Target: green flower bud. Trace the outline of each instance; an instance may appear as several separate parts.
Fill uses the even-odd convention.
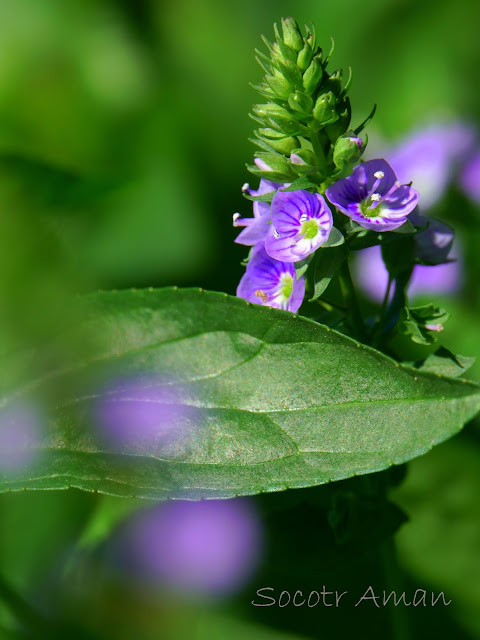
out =
[[[287,118],[281,115],[274,115],[270,116],[268,120],[268,124],[285,135],[300,135],[302,132],[302,126],[293,116],[289,114]]]
[[[276,39],[276,42],[274,43],[272,48],[276,58],[281,60],[285,62],[288,61],[295,63],[297,55],[295,51],[285,44],[279,32],[276,23],[274,26],[274,31]]]
[[[331,91],[337,96],[341,95],[342,89],[342,82],[343,74],[341,70],[338,70],[331,74],[325,84],[326,88]]]
[[[266,104],[259,104],[253,105],[252,110],[253,114],[257,117],[267,119],[272,116],[276,116],[278,115],[288,119],[291,116],[288,110],[274,103],[268,103]]]
[[[298,53],[303,47],[303,38],[296,22],[293,18],[289,17],[286,19],[282,19],[282,25],[283,39],[286,45]]]
[[[321,81],[323,74],[323,68],[321,62],[320,55],[313,58],[311,63],[305,72],[303,76],[303,85],[305,92],[309,95],[313,94],[318,87]]]
[[[247,167],[250,172],[259,177],[268,179],[273,181],[288,182],[295,178],[295,174],[291,169],[287,158],[283,155],[276,153],[266,153],[260,152],[256,154],[255,161],[255,165],[251,165]]]
[[[266,81],[276,96],[282,99],[287,99],[291,92],[291,87],[287,81],[282,77],[273,77],[266,74],[265,79]]]
[[[256,134],[259,139],[262,139],[277,152],[288,156],[294,149],[298,148],[299,142],[296,137],[286,136],[280,132],[270,128],[262,128],[257,130]]]
[[[315,156],[312,151],[305,149],[297,149],[292,150],[290,157],[290,162],[291,168],[300,176],[318,174],[318,169]]]
[[[338,118],[335,107],[336,107],[336,99],[333,93],[331,91],[320,96],[316,101],[313,113],[314,117],[319,123],[324,124],[331,122]]]
[[[309,36],[302,50],[298,53],[297,62],[298,67],[302,73],[306,71],[312,61],[313,55],[314,40],[313,36]]]
[[[337,113],[339,113],[339,118],[325,127],[325,130],[329,138],[332,142],[335,142],[339,136],[343,135],[349,129],[351,118],[351,111],[350,102],[347,97],[340,105],[337,105]]]
[[[347,167],[353,167],[358,163],[366,146],[362,139],[355,135],[355,134],[352,130],[345,135],[337,139],[334,148],[333,156],[334,164],[340,169]]]
[[[304,93],[296,90],[295,94],[291,93],[288,99],[288,103],[291,109],[301,114],[311,116],[313,111],[314,104],[312,98]]]
[[[302,76],[298,68],[293,62],[287,61],[284,63],[278,60],[275,64],[278,71],[290,86],[294,90],[298,88],[302,88]]]

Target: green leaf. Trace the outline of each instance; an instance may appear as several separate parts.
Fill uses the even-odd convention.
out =
[[[309,301],[312,302],[318,299],[324,293],[338,269],[346,258],[346,251],[344,243],[324,251],[318,251],[316,256],[314,276],[314,290],[313,295]]]
[[[289,192],[299,190],[317,189],[317,185],[311,181],[308,177],[304,176],[299,178],[298,178],[291,183],[289,187],[280,189],[281,192]]]
[[[297,280],[303,276],[307,270],[315,255],[315,253],[312,253],[302,260],[295,263],[294,264],[295,271]]]
[[[222,293],[169,289],[100,293],[86,297],[85,320],[68,330],[46,352],[51,355],[70,352],[69,361],[45,371],[42,377],[30,381],[13,395],[16,404],[33,392],[40,397],[57,394],[49,416],[49,429],[41,441],[38,459],[29,467],[0,475],[0,490],[76,488],[116,495],[155,499],[172,498],[222,498],[315,485],[381,470],[417,457],[455,433],[480,410],[480,386],[403,367],[386,356],[328,328],[288,312],[250,304]],[[138,439],[122,447],[114,447],[98,437],[91,404],[109,398],[110,403],[158,401],[160,390],[168,393],[177,410],[169,424],[170,439],[146,440],[139,428]],[[134,398],[107,394],[108,382],[133,378],[142,389]],[[76,352],[65,348],[69,333],[84,336]],[[85,336],[94,337],[96,347],[85,347]],[[8,408],[9,399],[5,397],[0,414]]]
[[[381,248],[383,260],[391,276],[395,278],[401,275],[409,272],[413,269],[415,262],[415,248],[413,235],[409,234],[393,234],[384,237]]]
[[[321,249],[336,247],[344,243],[345,239],[343,235],[336,227],[332,227],[329,236],[326,241],[321,247]]]
[[[474,364],[476,358],[457,355],[453,353],[445,347],[441,347],[420,363],[416,363],[416,366],[423,371],[428,371],[446,376],[455,377],[464,375],[469,368]]]
[[[439,332],[443,331],[443,325],[449,318],[449,313],[442,309],[431,304],[420,307],[403,308],[400,313],[400,317],[395,330],[402,335],[406,335],[414,342],[421,345],[428,345],[432,344],[437,340]]]
[[[412,235],[417,233],[417,231],[416,227],[412,224],[410,220],[407,219],[400,227],[398,227],[392,231],[392,233],[401,234],[405,234]]]
[[[273,191],[262,194],[261,195],[253,196],[245,192],[243,194],[244,197],[249,200],[253,201],[257,201],[271,203],[276,193],[275,189]]]

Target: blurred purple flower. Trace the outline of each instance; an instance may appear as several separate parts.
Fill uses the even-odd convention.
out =
[[[408,290],[409,295],[413,297],[428,294],[452,294],[458,292],[462,285],[463,279],[463,272],[461,259],[455,261],[435,266],[415,265]],[[381,302],[386,292],[388,281],[388,272],[382,259],[380,246],[374,246],[358,252],[354,263],[353,276],[359,286],[369,298],[377,302]],[[453,255],[456,255],[454,246]]]
[[[333,223],[332,215],[324,199],[321,195],[302,190],[286,192],[278,191],[273,199],[271,207],[271,216],[272,222],[266,238],[265,249],[272,258],[284,262],[298,262],[313,252],[328,239]]]
[[[43,430],[43,420],[38,410],[28,403],[16,403],[0,409],[0,471],[11,472],[29,465],[38,454],[38,446]]]
[[[326,190],[327,199],[339,210],[364,228],[380,232],[394,230],[406,222],[408,214],[416,207],[419,197],[417,191],[406,185],[402,185],[398,182],[394,171],[386,161],[381,159],[375,159],[356,166],[351,176],[344,179],[339,180]]]
[[[304,297],[305,289],[304,277],[297,279],[293,264],[275,260],[266,253],[263,243],[259,243],[253,250],[244,274],[237,288],[237,296],[254,303],[296,312],[301,305]]]
[[[427,228],[414,236],[415,250],[416,256],[424,263],[428,265],[437,265],[445,263],[451,258],[451,254],[454,238],[454,230],[447,224],[433,218],[422,216],[416,209],[410,216],[410,220],[414,225]]]
[[[478,204],[480,204],[480,148],[471,156],[465,165],[460,178],[461,185],[468,197],[469,197]]]
[[[459,165],[464,159],[473,146],[476,135],[474,127],[462,122],[452,122],[448,123],[435,123],[429,126],[412,132],[391,149],[376,149],[375,152],[385,157],[394,169],[400,182],[405,183],[412,181],[415,188],[420,194],[423,211],[429,209],[442,198]]]
[[[121,540],[120,549],[130,568],[140,579],[152,585],[160,584],[180,592],[199,595],[228,595],[242,586],[252,575],[260,558],[262,543],[262,534],[260,522],[252,503],[244,499],[188,502],[182,501],[165,503],[146,510],[132,518]]]
[[[94,421],[99,430],[101,437],[118,451],[133,452],[147,448],[151,451],[152,455],[166,453],[169,447],[181,438],[188,429],[191,408],[176,402],[174,392],[164,379],[140,375],[136,377],[115,380],[99,393],[94,404]]]
[[[246,227],[240,233],[235,240],[236,243],[251,246],[265,240],[270,224],[270,203],[259,201],[253,201],[253,208],[254,218],[241,218],[239,213],[233,214],[233,227]],[[275,183],[261,178],[259,187],[257,191],[250,189],[249,184],[245,184],[242,190],[252,196],[259,196],[276,190],[285,185]]]

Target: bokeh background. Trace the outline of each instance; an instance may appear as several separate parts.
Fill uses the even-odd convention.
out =
[[[253,57],[262,33],[271,38],[273,22],[287,15],[315,23],[319,42],[328,50],[331,35],[335,38],[334,66],[354,68],[351,95],[354,125],[361,123],[376,102],[378,111],[368,130],[372,149],[390,149],[424,128],[460,123],[471,131],[471,145],[449,165],[448,174],[429,174],[427,187],[440,195],[428,212],[450,222],[458,233],[464,275],[456,288],[435,298],[453,314],[441,339],[453,352],[480,357],[480,254],[480,168],[469,169],[478,188],[465,189],[465,172],[480,145],[479,43],[480,5],[477,0],[405,0],[245,1],[231,4],[216,0],[0,0],[0,353],[6,353],[41,339],[68,317],[71,295],[99,289],[171,285],[196,286],[233,293],[243,270],[244,248],[233,244],[232,214],[251,210],[241,194],[241,185],[250,179],[244,164],[252,160],[250,106],[259,99],[248,83],[259,81],[262,74]],[[294,640],[355,634],[361,638],[391,637],[386,612],[340,610],[341,615],[326,609],[254,609],[250,604],[257,588],[275,583],[293,589],[312,584],[321,589],[327,544],[312,504],[324,500],[322,492],[293,497],[291,515],[278,518],[275,497],[245,501],[230,513],[145,511],[140,504],[72,491],[0,496],[0,564],[6,580],[44,615],[67,622],[69,638],[125,638]],[[405,588],[445,591],[452,605],[415,614],[404,637],[480,638],[480,424],[477,419],[457,437],[414,462],[392,498],[411,518],[395,535]],[[328,587],[345,590],[352,580],[361,585],[375,584],[379,570],[373,556],[356,565],[354,552],[343,569],[330,566]],[[168,531],[195,530],[194,540],[178,546],[178,558],[191,557],[192,566],[168,565],[157,555],[160,539],[169,549]],[[6,638],[19,638],[9,608],[0,603],[0,619]],[[287,570],[304,562],[317,555],[318,578]],[[480,358],[470,374],[480,382]],[[206,554],[209,568],[194,563]]]

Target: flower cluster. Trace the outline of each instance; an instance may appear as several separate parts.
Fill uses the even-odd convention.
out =
[[[431,132],[420,146],[402,156],[362,160],[367,138],[359,135],[374,114],[358,127],[351,128],[351,107],[347,94],[350,78],[344,84],[342,71],[328,72],[329,59],[316,44],[313,27],[305,27],[305,36],[291,17],[281,22],[281,31],[275,26],[275,43],[264,40],[270,56],[258,52],[258,60],[265,71],[264,81],[255,87],[268,102],[254,106],[252,116],[261,126],[255,131],[255,144],[260,148],[248,170],[261,180],[257,191],[244,184],[244,196],[253,202],[253,217],[233,216],[233,224],[241,230],[235,242],[251,247],[244,274],[237,288],[237,295],[252,303],[297,312],[308,292],[309,302],[319,301],[322,310],[321,316],[316,305],[306,306],[303,311],[317,320],[335,326],[358,339],[376,346],[383,344],[394,354],[394,336],[403,336],[419,345],[428,346],[435,341],[449,314],[432,306],[408,307],[407,290],[422,270],[452,264],[453,231],[448,225],[419,213],[419,193],[411,184],[412,173],[421,185],[425,183],[419,167],[424,165],[424,143],[429,143],[436,156],[430,166],[440,177],[457,162],[467,148],[473,149],[466,128],[452,127],[440,141],[438,132]],[[361,281],[362,259],[356,262],[358,273],[352,278],[350,267],[352,253],[375,256],[380,265],[371,278],[372,283],[383,277],[382,303],[378,315],[365,322],[353,281]],[[478,170],[478,157],[472,164],[471,174]],[[463,177],[465,183],[474,180],[470,174]]]
[[[305,290],[305,279],[302,274],[297,278],[293,264],[304,260],[328,241],[333,225],[332,213],[323,196],[306,190],[285,190],[286,185],[279,185],[262,179],[258,190],[254,191],[246,184],[243,191],[254,197],[275,193],[270,204],[264,201],[253,201],[254,218],[241,218],[237,212],[233,218],[234,226],[245,227],[236,239],[237,243],[254,247],[249,259],[246,271],[237,289],[237,295],[251,302],[284,309],[296,312],[301,306]],[[351,176],[337,181],[325,191],[330,203],[364,229],[382,232],[393,230],[404,224],[418,202],[418,192],[406,185],[400,185],[391,167],[383,160],[373,160],[356,166]]]
[[[368,120],[354,130],[350,130],[351,110],[347,94],[350,78],[343,85],[341,70],[331,73],[327,70],[330,54],[325,57],[317,44],[313,27],[306,27],[304,36],[293,18],[282,19],[281,30],[274,26],[276,40],[273,44],[264,38],[270,56],[257,51],[257,59],[265,71],[264,81],[255,88],[269,102],[254,106],[252,116],[261,126],[255,133],[255,142],[260,149],[248,170],[260,178],[259,188],[253,191],[248,184],[244,185],[244,195],[253,201],[253,218],[244,218],[237,212],[233,218],[233,226],[243,228],[235,242],[252,247],[245,273],[237,289],[237,295],[255,303],[297,312],[302,303],[310,272],[308,266],[316,251],[343,243],[348,233],[358,227],[378,233],[394,230],[403,225],[418,202],[418,193],[409,186],[398,182],[394,172],[385,160],[376,160],[360,163],[366,144],[358,135]],[[346,229],[346,219],[337,213],[343,214],[351,219],[351,229]],[[333,214],[324,195],[338,212]],[[334,235],[334,214],[338,219]]]

